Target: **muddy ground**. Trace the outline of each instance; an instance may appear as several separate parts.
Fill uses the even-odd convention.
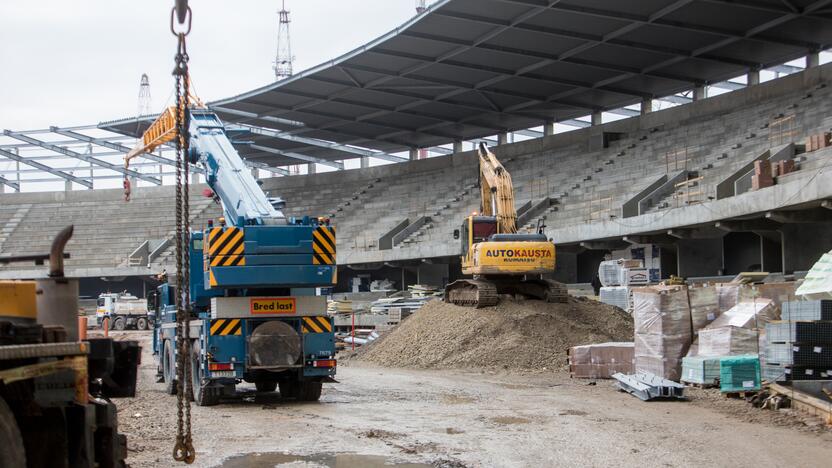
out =
[[[609,381],[600,381],[595,385],[572,380],[562,373],[528,375],[516,374],[374,368],[353,363],[338,370],[339,384],[326,384],[320,403],[283,402],[276,394],[255,396],[253,388],[245,385],[242,397],[215,407],[193,409],[194,436],[197,452],[196,467],[222,466],[227,457],[245,453],[282,452],[299,455],[350,454],[386,456],[397,462],[424,463],[447,467],[634,466],[776,466],[809,467],[825,466],[832,457],[832,434],[813,419],[754,409],[739,400],[727,400],[714,391],[693,391],[689,402],[644,402],[615,390]],[[120,429],[128,436],[129,464],[135,468],[178,466],[170,458],[176,424],[176,399],[163,393],[162,385],[154,383],[155,365],[149,349],[149,332],[120,332],[118,339],[140,339],[144,347],[137,398],[118,400]],[[294,463],[290,466],[323,466],[311,462]],[[267,466],[258,464],[232,463],[227,466]]]

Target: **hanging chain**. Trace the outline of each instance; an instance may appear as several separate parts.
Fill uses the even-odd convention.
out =
[[[176,107],[176,192],[175,196],[176,250],[176,280],[177,284],[176,305],[176,332],[177,364],[176,368],[177,386],[177,433],[173,456],[175,460],[191,464],[196,459],[192,441],[190,397],[193,393],[191,373],[190,318],[191,311],[190,290],[190,263],[189,192],[189,98],[188,57],[185,38],[190,30],[191,12],[187,10],[188,25],[184,31],[176,32],[174,28],[174,17],[176,13],[175,7],[171,12],[171,30],[178,40],[178,44],[174,70]]]

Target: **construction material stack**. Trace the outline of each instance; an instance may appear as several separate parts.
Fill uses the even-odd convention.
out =
[[[791,301],[783,304],[781,320],[772,322],[766,325],[765,357],[766,361],[763,370],[764,379],[772,381],[810,380],[821,380],[832,379],[832,300],[813,300],[811,301]]]
[[[682,359],[687,352],[692,340],[691,326],[687,292],[685,286],[655,286],[643,288],[637,288],[633,290],[635,333],[635,371],[658,375],[666,379],[678,381],[681,377]]]

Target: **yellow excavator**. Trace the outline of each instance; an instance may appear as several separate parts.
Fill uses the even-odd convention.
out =
[[[454,231],[454,238],[461,239],[462,245],[461,265],[463,274],[472,275],[474,279],[460,279],[446,286],[444,293],[444,301],[458,305],[478,308],[497,305],[500,294],[522,295],[550,302],[566,302],[568,298],[566,287],[562,284],[543,277],[555,271],[555,246],[543,233],[544,226],[539,224],[536,233],[518,233],[516,224],[517,218],[512,180],[509,173],[485,144],[481,143],[478,150],[481,197],[480,213],[466,217],[461,229]]]

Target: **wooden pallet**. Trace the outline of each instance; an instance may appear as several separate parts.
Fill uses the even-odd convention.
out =
[[[686,382],[682,382],[688,387],[702,389],[716,388],[719,387],[719,383],[700,383]]]
[[[722,392],[725,397],[728,398],[747,399],[752,397],[760,391],[755,390],[755,391],[728,392]]]

